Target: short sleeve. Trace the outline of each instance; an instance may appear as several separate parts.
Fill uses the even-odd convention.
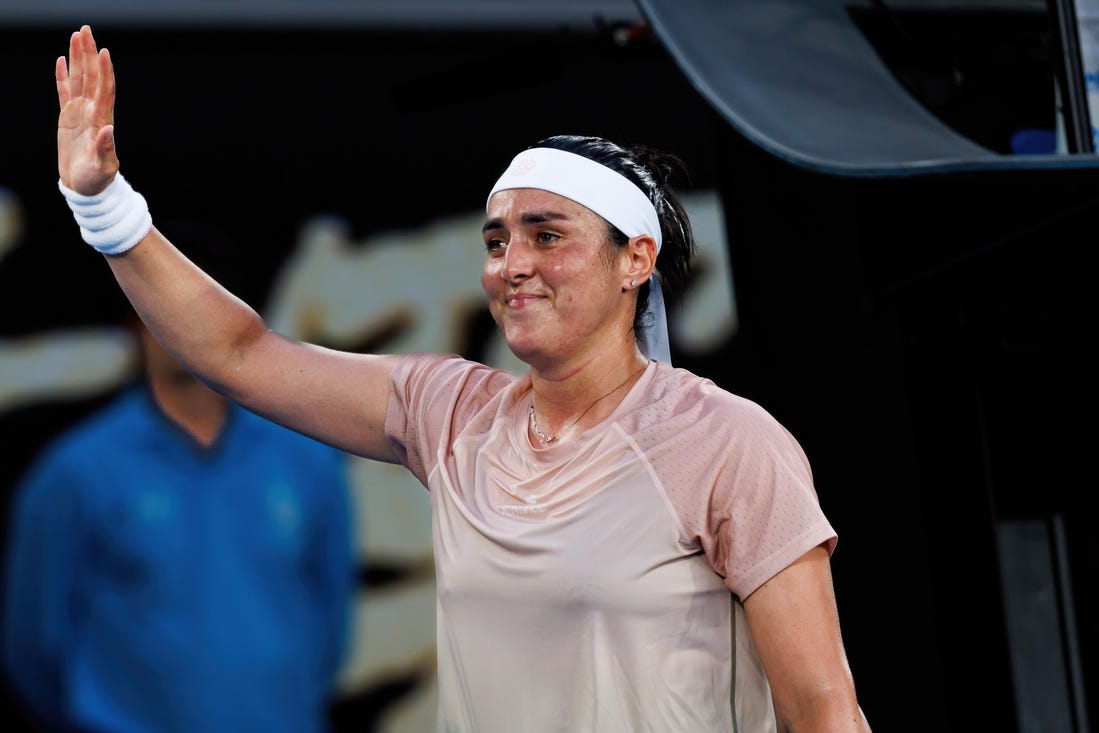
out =
[[[640,410],[634,434],[656,473],[662,490],[678,519],[683,543],[700,546],[714,569],[732,592],[742,599],[813,547],[823,545],[831,552],[838,538],[820,507],[807,457],[793,436],[762,407],[681,370],[671,370],[652,386],[652,407]]]
[[[416,352],[403,356],[392,372],[385,427],[386,435],[400,463],[406,466],[424,486],[440,455],[498,393],[514,381],[514,377],[502,371],[452,355],[439,355]]]
[[[742,599],[812,548],[823,544],[830,554],[837,543],[837,535],[820,507],[807,458],[796,440],[769,415],[759,410],[752,417],[741,418],[727,464],[714,488],[707,531],[712,535],[712,562],[723,571],[727,586]]]

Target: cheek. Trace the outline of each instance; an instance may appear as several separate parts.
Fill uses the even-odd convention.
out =
[[[575,284],[583,279],[583,273],[576,272],[569,263],[558,258],[543,262],[539,269],[539,273],[543,281],[553,288],[560,284]]]
[[[490,313],[497,324],[499,325],[503,307],[499,297],[499,293],[504,284],[498,273],[492,266],[491,261],[486,261],[481,274],[481,285],[483,290],[487,297],[487,305]]]
[[[500,279],[494,267],[493,261],[487,259],[482,267],[481,280],[481,284],[483,289],[487,294],[491,294],[494,287],[498,286]]]

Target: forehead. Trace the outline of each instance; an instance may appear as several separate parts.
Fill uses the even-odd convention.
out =
[[[493,195],[488,204],[486,218],[487,222],[491,224],[498,222],[505,226],[513,226],[521,224],[532,215],[541,215],[554,214],[555,219],[563,218],[573,220],[599,219],[598,215],[582,205],[564,196],[540,189],[526,188],[500,190]]]

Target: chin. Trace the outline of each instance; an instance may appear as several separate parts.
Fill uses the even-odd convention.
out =
[[[530,339],[506,337],[506,342],[509,349],[516,358],[529,365],[531,365],[547,357],[544,348],[546,344],[542,341],[535,339]]]
[[[525,363],[530,364],[532,359],[536,359],[538,355],[536,350],[523,345],[519,345],[508,340],[508,347],[514,356]]]

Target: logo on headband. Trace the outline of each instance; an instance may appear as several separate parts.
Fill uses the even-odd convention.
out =
[[[532,156],[526,156],[521,159],[515,161],[511,168],[512,175],[523,175],[532,171],[537,165],[537,160]]]

